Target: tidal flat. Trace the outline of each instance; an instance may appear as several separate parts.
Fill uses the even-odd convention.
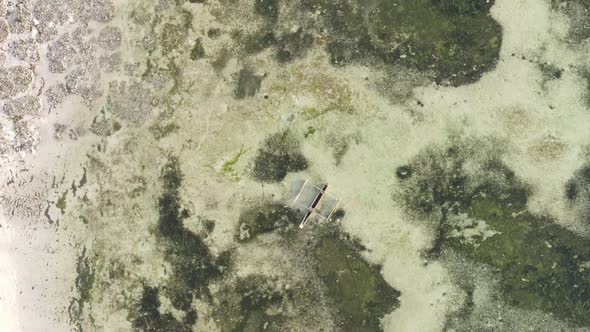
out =
[[[82,331],[198,332],[321,331],[349,332],[590,331],[590,1],[581,0],[0,0],[0,331]]]

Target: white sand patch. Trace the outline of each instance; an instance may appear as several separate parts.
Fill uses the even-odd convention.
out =
[[[550,10],[548,1],[540,0],[528,0],[512,1],[500,0],[495,2],[491,10],[491,14],[502,26],[503,30],[501,56],[508,56],[512,52],[516,52],[526,55],[534,54],[540,50],[550,36],[550,32],[552,25],[550,19]]]
[[[484,241],[489,238],[497,234],[502,234],[499,232],[495,231],[487,225],[487,223],[483,220],[469,218],[467,214],[463,213],[455,216],[451,216],[448,223],[455,228],[450,232],[449,237],[459,238],[463,241],[471,244],[475,246],[479,246],[478,240]]]
[[[2,330],[11,331],[64,331],[69,329],[69,323],[67,309],[72,291],[71,286],[74,278],[76,257],[67,242],[67,235],[42,225],[34,226],[26,222],[19,224],[1,219],[2,227],[0,231],[0,253],[2,276],[0,291],[0,313],[3,317],[0,326]]]
[[[391,255],[390,259],[385,260],[383,268],[383,274],[386,280],[398,289],[403,290],[400,299],[400,307],[382,320],[385,331],[441,331],[445,320],[445,315],[453,306],[458,295],[456,287],[452,285],[447,277],[447,273],[440,263],[433,263],[423,266],[421,260],[415,255]]]

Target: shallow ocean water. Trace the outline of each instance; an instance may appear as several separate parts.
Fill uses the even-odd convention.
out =
[[[588,331],[590,327],[590,119],[588,2],[584,0],[395,0],[50,0],[0,1],[0,331]],[[292,205],[306,180],[322,189],[323,196],[299,198],[313,212],[302,229],[302,213]]]

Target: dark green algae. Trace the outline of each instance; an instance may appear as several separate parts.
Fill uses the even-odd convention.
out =
[[[358,253],[359,249],[350,242],[337,237],[326,237],[321,240],[313,250],[311,256],[314,262],[316,275],[322,283],[322,289],[315,289],[307,285],[298,284],[290,288],[279,287],[274,279],[260,275],[249,275],[227,285],[216,312],[222,325],[222,331],[285,331],[289,320],[288,309],[294,307],[303,312],[314,311],[321,299],[329,298],[328,305],[333,309],[336,320],[335,327],[337,331],[382,331],[380,319],[385,315],[391,312],[399,305],[398,298],[400,293],[388,285],[379,274],[380,267],[366,263]]]
[[[344,64],[361,60],[368,54],[385,64],[400,64],[423,71],[433,71],[435,80],[439,83],[449,82],[455,86],[476,81],[483,73],[493,68],[498,59],[501,42],[501,27],[488,13],[492,3],[487,4],[479,0],[455,1],[410,0],[404,1],[372,1],[368,4],[364,2],[349,1],[303,0],[303,4],[317,10],[318,6],[326,10],[324,17],[333,34],[334,41],[327,46],[333,62],[339,64]]]
[[[383,316],[392,312],[399,304],[398,299],[400,292],[389,286],[380,273],[381,267],[367,263],[359,254],[360,248],[348,240],[343,240],[338,234],[323,237],[314,250],[313,255],[317,261],[317,272],[326,287],[328,295],[332,300],[337,310],[339,318],[337,326],[343,331],[382,331],[380,320]]]
[[[526,211],[523,205],[504,206],[493,200],[484,198],[475,201],[467,212],[473,218],[484,220],[489,226],[500,234],[479,242],[479,246],[467,245],[456,240],[448,243],[453,247],[461,250],[469,257],[497,268],[502,272],[501,283],[506,302],[514,306],[551,312],[558,317],[580,325],[590,326],[590,277],[587,270],[582,265],[590,260],[590,241],[564,228],[557,225],[547,218],[536,216]]]
[[[289,130],[283,130],[269,135],[262,143],[258,149],[254,158],[252,174],[255,180],[264,183],[273,183],[280,182],[285,178],[288,173],[301,171],[307,169],[308,165],[307,160],[301,151],[301,145],[296,136]]]
[[[196,61],[202,58],[206,55],[204,45],[203,47],[202,39],[198,37],[195,41],[193,46],[191,50],[190,57],[191,60]]]
[[[304,57],[309,49],[313,46],[314,38],[312,34],[300,28],[292,32],[278,32],[268,27],[264,27],[253,33],[246,35],[238,34],[236,40],[240,45],[245,56],[256,54],[269,48],[274,48],[274,59],[280,63],[287,63],[296,59]]]
[[[306,52],[315,42],[314,34],[326,34],[326,49],[334,65],[343,65],[356,63],[391,66],[401,65],[428,73],[433,73],[435,82],[456,85],[460,85],[475,82],[487,71],[493,68],[498,60],[502,37],[501,26],[488,14],[495,1],[469,0],[403,0],[399,1],[377,0],[366,1],[354,0],[302,0],[287,3],[267,0],[255,2],[255,10],[265,22],[257,32],[237,39],[248,55],[272,47],[276,48],[276,59],[281,63],[305,56]],[[296,32],[282,33],[277,19],[282,7],[288,7],[290,15],[298,16],[301,22]]]
[[[255,12],[269,20],[273,21],[278,18],[279,10],[279,0],[254,0],[254,4]]]
[[[433,71],[435,80],[440,83],[448,82],[454,85],[459,85],[476,81],[483,73],[493,68],[498,60],[501,41],[501,27],[488,13],[494,1],[464,0],[409,0],[395,1],[379,0],[375,1],[323,0],[302,0],[302,7],[310,11],[322,10],[321,20],[330,30],[332,41],[326,46],[334,64],[343,64],[367,60],[367,55],[373,56],[373,61],[381,62],[386,65],[397,63],[423,71]]]
[[[527,210],[527,201],[532,189],[516,177],[513,171],[501,161],[501,152],[490,149],[490,145],[480,142],[452,143],[450,147],[429,147],[423,150],[407,164],[397,169],[400,191],[394,196],[408,212],[430,221],[434,229],[435,239],[431,249],[425,254],[433,260],[444,255],[447,250],[461,254],[475,262],[485,264],[491,267],[499,281],[498,292],[503,300],[512,306],[551,313],[558,318],[580,326],[590,326],[590,276],[586,265],[590,258],[590,240],[556,224],[551,218],[534,214]],[[485,239],[477,235],[474,241],[467,241],[452,231],[462,231],[448,220],[461,213],[474,220],[483,220],[490,229],[498,233]],[[474,153],[479,148],[481,153]]]

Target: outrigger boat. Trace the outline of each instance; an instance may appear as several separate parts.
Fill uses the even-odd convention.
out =
[[[329,184],[324,184],[320,187],[313,184],[308,180],[306,180],[293,202],[291,206],[298,211],[305,211],[299,226],[302,229],[312,217],[315,216],[322,220],[329,220],[333,212],[336,208],[340,200],[326,192]]]

